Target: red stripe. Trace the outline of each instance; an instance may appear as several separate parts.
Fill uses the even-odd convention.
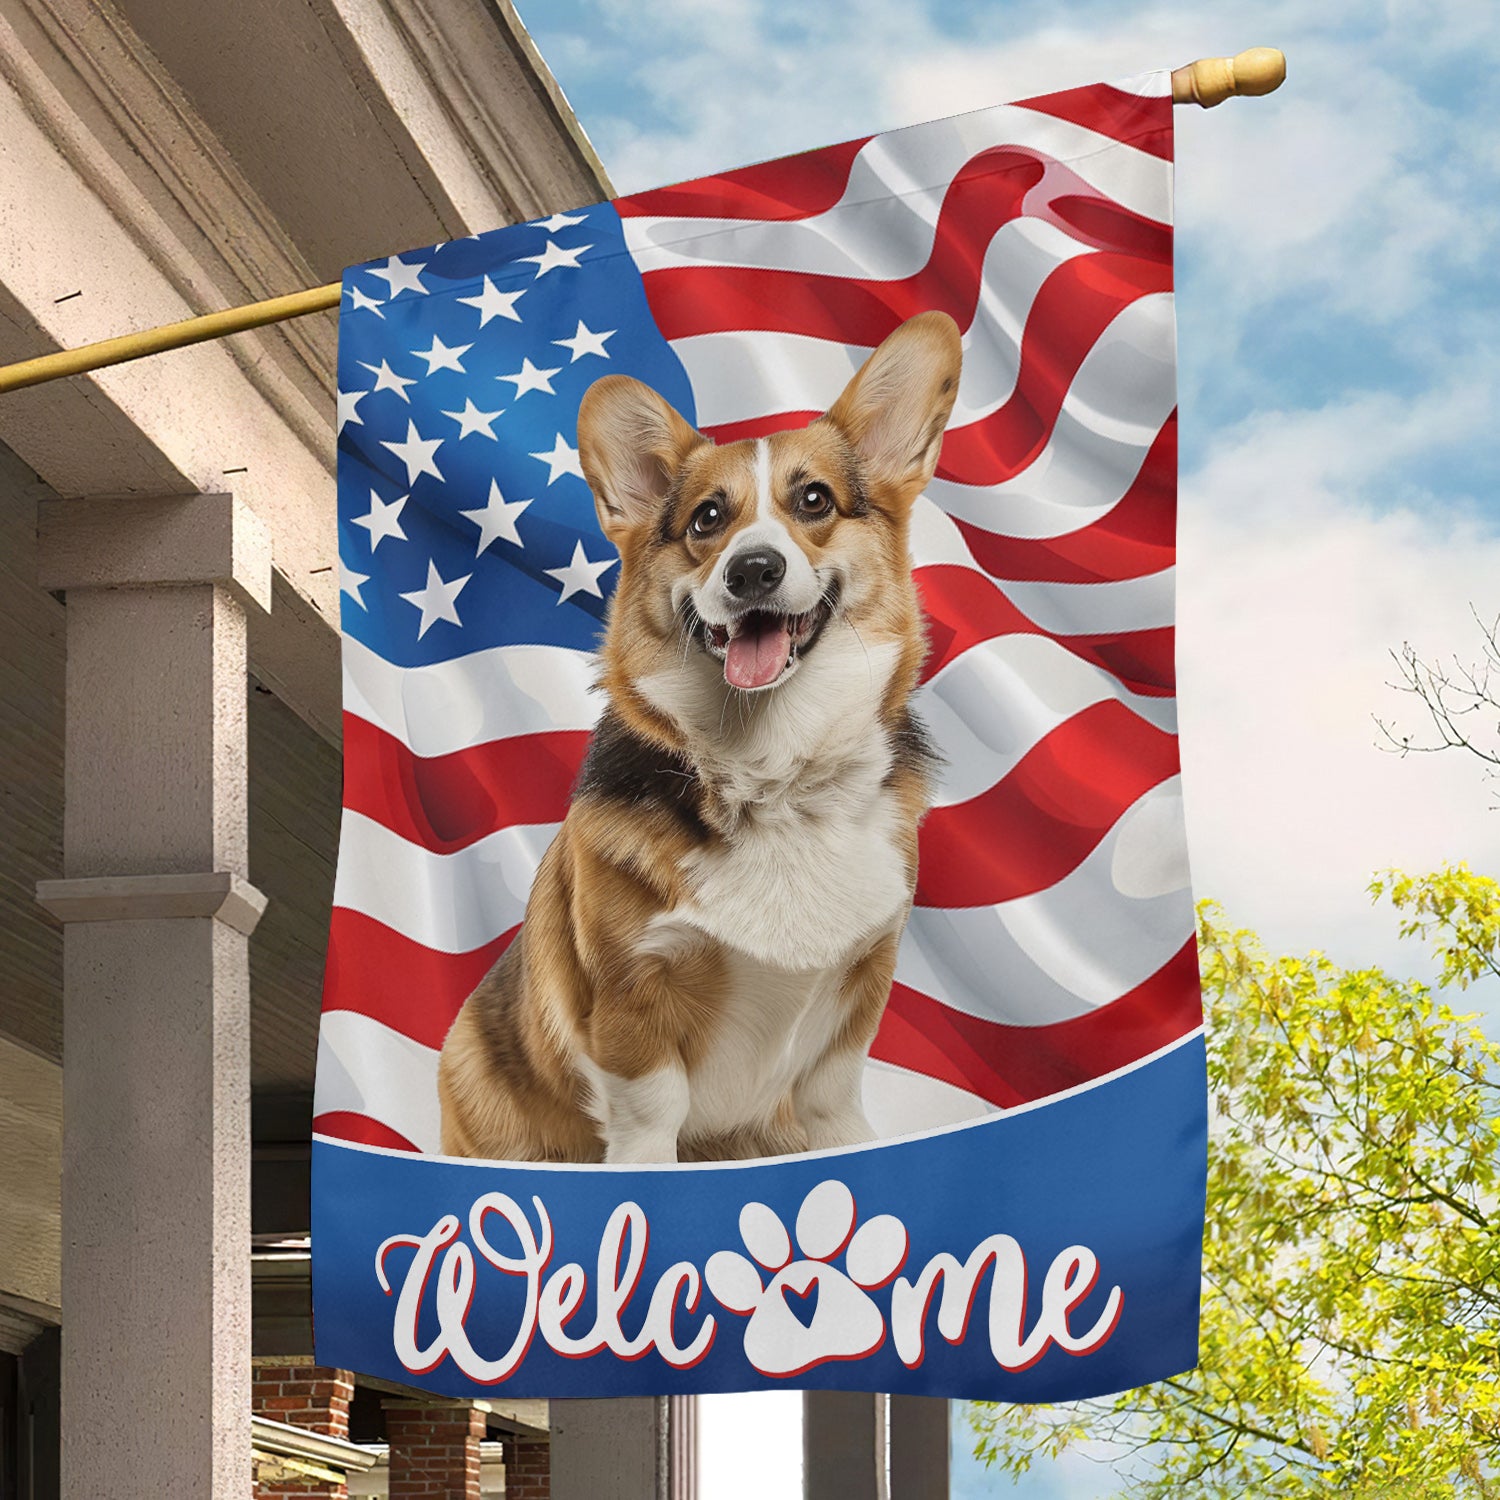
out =
[[[1116,676],[1129,690],[1152,696],[1171,697],[1174,687],[1174,633],[1171,627],[1103,634],[1059,635],[1043,631],[1017,608],[994,583],[972,569],[954,564],[936,564],[916,568],[914,576],[927,621],[929,655],[923,669],[924,682],[976,644],[1008,633],[1045,634],[1067,650]]]
[[[1175,412],[1168,417],[1126,494],[1108,513],[1083,528],[1054,538],[1026,539],[1003,536],[956,516],[951,518],[964,537],[976,562],[994,577],[1008,580],[1071,583],[1106,582],[1146,576],[1172,566],[1175,558],[1177,423]],[[997,522],[1003,521],[1003,505],[997,502]]]
[[[1031,465],[1045,448],[1077,372],[1114,319],[1138,297],[1171,290],[1171,267],[1122,256],[1099,254],[1070,260],[1049,276],[1038,293],[1027,317],[1015,390],[1005,404],[985,418],[946,432],[937,469],[937,477],[974,486],[1004,483]]]
[[[1196,945],[1191,940],[1159,971],[1126,995],[1085,1015],[1049,1025],[1032,1027],[1001,1024],[966,1015],[900,984],[894,986],[870,1057],[943,1081],[1005,1108],[1051,1096],[1134,1063],[1194,1030],[1202,1020]]]
[[[454,853],[503,826],[559,822],[566,815],[570,794],[590,738],[588,731],[559,731],[504,738],[439,757],[419,757],[398,740],[360,717],[344,714],[344,806],[369,817],[404,838],[437,853]]]
[[[810,422],[823,414],[818,411],[778,413],[732,422],[704,426],[701,430],[717,443],[722,444],[747,438],[755,438],[786,430],[804,427]]]
[[[649,216],[788,220],[820,214],[835,206],[844,196],[853,162],[870,136],[708,177],[613,200],[613,206],[622,218]]]
[[[1001,406],[981,419],[946,431],[937,476],[963,484],[986,486],[1006,482],[1031,464],[1046,446],[1063,403],[1081,365],[1122,310],[1142,296],[1171,290],[1171,268],[1123,255],[1099,253],[1067,260],[1047,277],[1030,307],[1022,337],[1020,363],[1013,392]],[[885,290],[900,283],[880,284],[886,304],[853,305],[873,296],[861,283],[830,281],[831,298],[814,300],[818,309],[798,331],[862,346],[874,346],[917,308]],[[791,323],[786,307],[816,292],[806,277],[793,278],[779,304],[770,287],[742,285],[740,291],[772,299],[765,308],[745,309],[740,327],[759,329]],[[806,424],[810,414],[793,412],[705,429],[719,443]],[[757,281],[782,273],[750,273]]]
[[[358,1113],[345,1111],[332,1111],[316,1116],[311,1127],[315,1133],[356,1143],[420,1154],[419,1148],[397,1132],[369,1117]]]
[[[1063,164],[1014,146],[985,151],[966,163],[947,188],[928,262],[910,277],[893,280],[861,279],[788,271],[705,266],[674,267],[644,272],[643,279],[653,318],[667,340],[747,328],[797,333],[871,346],[916,311],[946,311],[965,329],[972,322],[981,287],[981,272],[990,241],[1003,225],[1024,215],[1044,219],[1095,250],[1154,265],[1170,277],[1171,228],[1134,214],[1097,192]]]
[[[1180,770],[1176,737],[1154,727],[1117,701],[1109,700],[1080,711],[1046,735],[999,781],[971,800],[931,811],[920,828],[916,904],[927,907],[952,908],[992,906],[1051,886],[1075,869],[1139,797]]]
[[[476,950],[452,955],[427,948],[357,911],[337,906],[332,911],[322,1007],[324,1011],[351,1011],[368,1017],[427,1047],[440,1048],[461,1006],[518,932],[517,926]]]
[[[1172,101],[1169,95],[1140,96],[1105,85],[1091,85],[1018,102],[1017,106],[1065,120],[1104,135],[1167,161],[1173,160],[1173,128]]]

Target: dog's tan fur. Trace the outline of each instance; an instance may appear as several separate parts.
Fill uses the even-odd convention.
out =
[[[934,312],[907,321],[867,361],[829,412],[805,428],[717,447],[652,391],[628,377],[608,376],[589,389],[579,412],[579,451],[604,530],[620,551],[620,574],[601,655],[608,704],[566,820],[537,872],[522,932],[464,1005],[442,1049],[439,1073],[444,1153],[492,1159],[590,1161],[769,1155],[869,1138],[858,1101],[858,1072],[880,1022],[916,877],[917,825],[928,804],[931,757],[908,708],[925,649],[909,558],[909,507],[931,477],[958,383],[961,344],[953,320]],[[752,526],[795,544],[825,596],[837,589],[837,608],[782,680],[750,693],[728,686],[692,612],[713,598],[726,561]],[[890,869],[821,869],[816,850],[875,848]],[[764,1076],[765,1097],[739,1097],[739,1075]],[[693,530],[706,502],[723,523],[709,536]],[[772,1055],[804,1035],[810,1054],[790,1061]],[[864,922],[863,891],[876,907]]]

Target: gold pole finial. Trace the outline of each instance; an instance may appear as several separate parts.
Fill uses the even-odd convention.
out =
[[[1206,58],[1177,69],[1172,74],[1173,102],[1179,104],[1196,103],[1205,108],[1214,106],[1234,95],[1256,96],[1275,91],[1286,78],[1286,62],[1284,54],[1278,49],[1259,47],[1243,51],[1231,58]]]

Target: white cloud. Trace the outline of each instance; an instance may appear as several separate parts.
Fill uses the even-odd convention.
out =
[[[1320,946],[1338,961],[1425,967],[1409,945],[1395,949],[1393,919],[1369,909],[1359,895],[1373,871],[1391,864],[1419,872],[1456,859],[1500,870],[1500,814],[1489,815],[1478,763],[1459,753],[1403,759],[1378,749],[1374,713],[1418,732],[1427,728],[1420,706],[1385,687],[1397,675],[1387,653],[1410,640],[1426,657],[1478,654],[1478,634],[1468,604],[1499,608],[1500,532],[1471,518],[1402,506],[1377,513],[1362,499],[1384,468],[1481,435],[1497,417],[1470,388],[1436,391],[1407,406],[1385,397],[1360,397],[1317,412],[1262,413],[1223,436],[1208,464],[1184,479],[1180,520],[1179,667],[1185,784],[1195,888],[1224,902],[1235,920],[1260,929],[1271,945],[1294,951]]]

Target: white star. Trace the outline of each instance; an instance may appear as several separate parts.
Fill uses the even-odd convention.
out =
[[[365,425],[357,413],[357,404],[371,391],[357,391],[351,392],[337,391],[337,433],[341,433],[346,424]]]
[[[530,454],[533,458],[549,463],[550,470],[548,482],[549,486],[562,474],[571,474],[583,479],[583,475],[579,462],[578,450],[568,446],[560,433],[557,433],[554,448],[550,452],[534,453]]]
[[[435,621],[445,620],[461,627],[462,623],[457,613],[454,601],[473,574],[445,582],[441,578],[434,564],[430,559],[426,588],[400,594],[402,599],[420,609],[421,615],[418,635],[419,641]]]
[[[573,593],[586,592],[598,598],[603,597],[597,581],[601,574],[617,562],[618,558],[610,557],[596,563],[589,563],[580,540],[575,542],[573,557],[567,567],[543,570],[550,576],[557,578],[564,585],[556,603],[565,602]]]
[[[460,423],[459,440],[473,433],[479,433],[493,440],[499,441],[489,425],[501,415],[504,409],[491,412],[484,412],[477,409],[471,399],[466,396],[464,408],[461,412],[446,411],[442,414]]]
[[[363,584],[369,581],[369,575],[363,575],[346,566],[340,558],[338,566],[341,593],[350,595],[361,608],[369,609],[359,592]]]
[[[357,361],[362,367],[376,375],[376,384],[373,388],[374,391],[388,390],[393,391],[405,402],[410,403],[410,399],[406,392],[405,387],[418,382],[414,379],[400,377],[393,372],[383,358],[379,366],[369,364],[362,361]]]
[[[370,310],[375,312],[377,316],[383,319],[385,315],[380,302],[370,297],[356,286],[351,286],[345,290],[351,298],[355,310]]]
[[[480,312],[482,329],[493,318],[497,316],[520,322],[520,316],[515,310],[515,303],[524,294],[524,290],[513,292],[501,292],[495,288],[490,278],[485,275],[481,293],[475,297],[456,299],[462,304],[477,308]]]
[[[514,382],[517,388],[515,393],[517,399],[529,391],[538,390],[550,394],[556,394],[551,384],[551,378],[560,372],[560,368],[544,370],[538,369],[529,359],[523,357],[522,369],[517,374],[496,376],[497,379]]]
[[[426,263],[407,264],[395,256],[390,256],[385,268],[366,267],[368,274],[383,278],[388,282],[392,299],[401,291],[406,290],[426,294],[429,290],[421,281],[420,274],[426,267]]]
[[[535,274],[537,278],[551,270],[561,267],[578,268],[578,257],[593,246],[585,245],[565,248],[558,245],[556,241],[549,239],[544,251],[540,256],[520,257],[522,261],[537,263],[538,269]]]
[[[382,440],[381,445],[386,447],[405,463],[407,470],[407,484],[412,485],[420,474],[429,473],[440,481],[445,480],[433,461],[436,450],[445,440],[440,438],[431,440],[422,439],[413,422],[409,420],[407,437],[404,442],[398,443]]]
[[[606,358],[610,357],[604,347],[605,341],[614,335],[615,331],[595,332],[588,330],[585,324],[580,320],[574,337],[570,339],[561,339],[552,341],[556,344],[570,349],[573,362],[586,355],[598,355]]]
[[[496,481],[491,480],[488,502],[484,508],[459,512],[464,517],[472,521],[480,527],[480,536],[476,556],[481,555],[497,537],[518,546],[524,546],[517,528],[517,521],[521,513],[533,502],[529,499],[515,502],[505,502]]]
[[[570,216],[559,212],[544,220],[534,221],[537,225],[551,233],[555,233],[564,228],[579,224],[584,222],[584,215]]]
[[[465,374],[460,358],[474,346],[470,345],[448,347],[434,334],[431,349],[412,351],[413,356],[427,360],[429,376],[439,369],[451,369]]]
[[[383,502],[373,488],[370,493],[371,508],[367,515],[352,518],[353,523],[369,529],[371,536],[371,548],[372,554],[382,539],[389,536],[401,540],[407,539],[399,521],[401,511],[410,496],[404,495],[389,503]]]

